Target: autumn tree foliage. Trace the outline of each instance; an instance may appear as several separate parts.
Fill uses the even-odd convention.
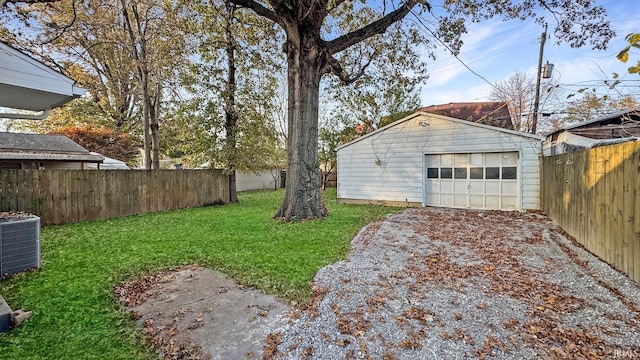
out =
[[[186,65],[190,51],[187,44],[189,37],[185,23],[187,5],[182,2],[165,2],[158,0],[98,0],[76,1],[20,0],[4,6],[0,12],[0,38],[48,63],[78,81],[79,85],[88,90],[88,95],[81,100],[85,109],[101,118],[101,123],[110,122],[107,126],[141,136],[144,153],[143,163],[146,169],[159,168],[160,151],[160,132],[165,120],[171,113],[179,91],[177,75]]]
[[[105,127],[94,127],[90,125],[82,126],[67,126],[59,128],[50,132],[50,134],[60,134],[65,136],[82,146],[87,150],[99,153],[108,157],[132,164],[134,160],[139,154],[139,149],[137,145],[128,133],[118,133]]]
[[[272,25],[266,33],[250,23],[242,28],[248,31],[257,30],[265,38],[275,29],[285,34],[278,46],[256,47],[255,56],[268,58],[275,47],[285,54],[287,73],[287,180],[283,202],[274,217],[288,222],[326,217],[328,213],[320,195],[318,143],[319,137],[319,104],[322,82],[331,79],[342,85],[351,85],[360,99],[353,104],[358,108],[362,101],[369,102],[373,111],[369,117],[375,119],[387,101],[381,101],[376,86],[381,76],[392,78],[409,73],[421,73],[434,45],[445,47],[458,54],[469,23],[486,21],[494,18],[526,20],[531,19],[539,23],[549,23],[557,39],[576,47],[587,45],[603,50],[613,35],[604,8],[593,0],[476,0],[454,1],[404,0],[398,1],[304,0],[228,0],[233,4],[246,8],[267,20]],[[115,73],[109,84],[114,88],[124,85],[136,84],[126,95],[136,94],[130,101],[118,101],[115,108],[124,110],[135,109],[135,120],[142,120],[146,165],[157,164],[159,129],[165,101],[182,60],[193,60],[198,56],[182,56],[192,48],[189,35],[182,32],[181,20],[199,15],[181,7],[192,2],[160,2],[156,0],[87,0],[83,1],[62,1],[51,4],[28,6],[40,9],[34,18],[27,17],[24,27],[37,23],[49,29],[43,39],[50,43],[62,42],[68,58],[81,62],[96,60],[88,50],[100,50],[100,57],[119,53],[119,58],[95,69],[92,63],[87,66],[96,77],[98,83],[107,82],[108,74]],[[402,83],[389,95],[411,93],[416,83]],[[388,52],[389,47],[411,49],[421,45],[424,57],[403,51]],[[232,149],[234,135],[239,145],[241,133],[231,126],[231,136],[225,148]],[[84,33],[85,29],[106,29],[105,34]],[[50,10],[59,8],[64,10],[60,16],[48,16]],[[16,7],[16,15],[22,14],[22,7]],[[200,47],[214,47],[208,41]],[[25,37],[31,32],[18,29]],[[76,56],[83,43],[85,50]],[[150,148],[155,158],[150,160]],[[204,3],[211,8],[216,5]]]

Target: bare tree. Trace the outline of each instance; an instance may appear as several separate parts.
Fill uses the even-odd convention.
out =
[[[492,89],[490,95],[490,99],[496,101],[507,102],[511,116],[513,127],[515,130],[529,132],[531,128],[532,114],[532,106],[534,102],[535,86],[535,78],[523,72],[518,71],[505,79],[496,83]]]

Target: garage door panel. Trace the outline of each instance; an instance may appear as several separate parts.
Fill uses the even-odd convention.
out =
[[[482,153],[474,153],[470,154],[470,165],[475,166],[482,167],[484,164],[484,154]]]
[[[457,194],[455,195],[454,196],[454,206],[457,207],[468,207],[468,196],[465,194]]]
[[[471,207],[474,208],[484,208],[484,195],[470,195],[469,198],[469,202]]]
[[[521,172],[519,165],[519,152],[506,152],[504,153],[470,153],[425,155],[425,204],[436,206],[484,209],[519,209],[519,192]]]
[[[498,195],[486,195],[485,198],[485,208],[498,209],[500,209],[500,196]]]
[[[469,194],[474,195],[480,195],[484,194],[484,181],[477,181],[471,180],[469,183]]]
[[[426,182],[426,189],[427,193],[437,193],[441,192],[440,181],[441,180],[434,180],[428,179]]]
[[[488,167],[499,167],[501,162],[501,157],[500,153],[485,153],[485,163],[484,165]]]
[[[454,163],[455,167],[467,167],[469,164],[469,155],[471,154],[454,154]]]
[[[512,153],[504,153],[502,154],[501,165],[504,166],[517,166],[518,164],[518,153],[514,152],[510,152]]]
[[[517,183],[515,182],[502,182],[501,185],[501,194],[506,195],[514,195],[514,197],[517,193]]]
[[[488,181],[485,183],[485,193],[488,194],[500,194],[500,182]]]
[[[517,207],[517,197],[515,196],[502,196],[502,209],[516,209]]]
[[[453,183],[450,181],[441,181],[440,184],[440,192],[442,193],[446,193],[450,194],[453,193]]]
[[[457,194],[468,194],[469,192],[469,185],[467,181],[455,181],[454,184],[454,190],[453,192]]]
[[[427,205],[432,206],[441,206],[440,199],[440,194],[428,193],[427,196],[427,202],[426,200]]]
[[[440,155],[431,155],[426,157],[426,161],[425,163],[427,167],[433,167],[435,168],[440,167]]]
[[[453,155],[451,154],[442,154],[444,155],[439,155],[440,157],[440,166],[444,166],[451,167],[453,166]]]

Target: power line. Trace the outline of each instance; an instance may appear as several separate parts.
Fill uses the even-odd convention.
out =
[[[484,81],[488,84],[493,88],[499,90],[495,85],[483,76],[478,73],[472,69],[461,59],[455,53],[448,45],[437,36],[435,34],[430,28],[426,26],[422,20],[415,12],[416,11],[411,10],[411,12],[414,16],[419,24],[428,32],[432,35],[434,39],[450,52],[453,57],[459,62],[468,70],[473,74]]]

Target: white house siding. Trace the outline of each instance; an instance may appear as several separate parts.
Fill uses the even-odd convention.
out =
[[[237,191],[262,190],[275,189],[277,184],[279,186],[279,170],[275,169],[270,171],[263,171],[259,173],[245,172],[236,172],[236,181]]]
[[[539,169],[542,137],[533,136],[471,123],[438,115],[419,113],[399,121],[341,147],[337,150],[338,168],[338,199],[342,202],[405,204],[411,206],[425,206],[425,155],[434,154],[511,152],[518,152],[518,209],[540,209],[539,197],[540,179]]]

